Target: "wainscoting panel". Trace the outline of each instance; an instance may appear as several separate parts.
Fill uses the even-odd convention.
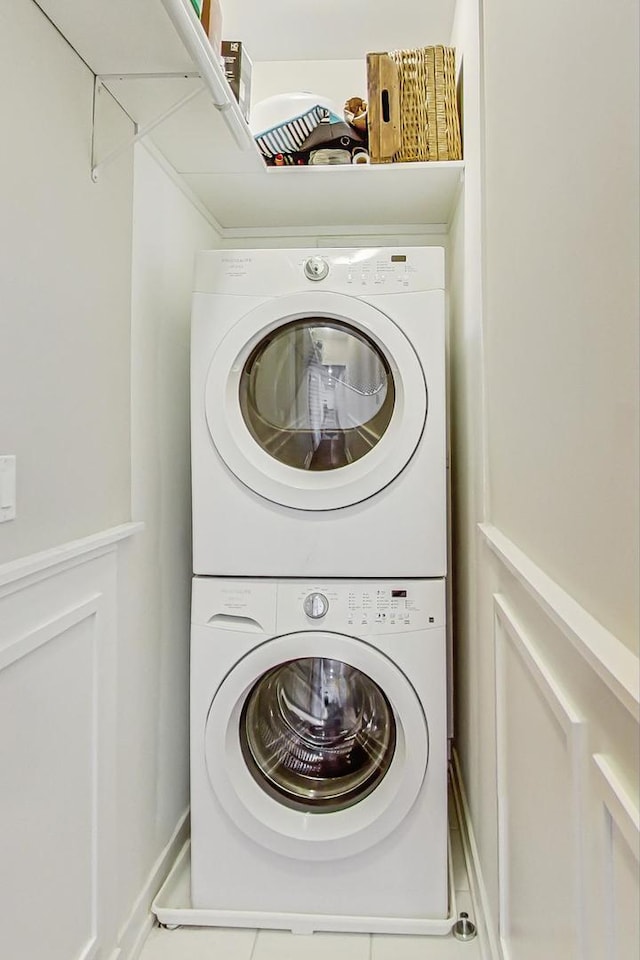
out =
[[[521,960],[538,960],[543,956],[584,959],[581,931],[582,891],[580,779],[584,753],[584,723],[549,673],[503,598],[495,596],[498,806],[499,822],[500,933],[504,956]]]
[[[598,924],[599,953],[611,960],[625,960],[637,954],[640,937],[638,880],[640,864],[640,819],[638,810],[608,758],[601,754],[593,754],[591,768],[593,779],[593,824],[596,849],[601,861],[596,875],[600,881],[594,892],[594,902]]]
[[[2,878],[2,956],[37,960],[92,960],[100,955],[103,943],[114,942],[117,920],[114,912],[116,875],[114,808],[116,704],[116,612],[117,541],[127,534],[123,528],[117,536],[95,538],[0,568],[0,761],[1,780],[0,859]]]
[[[491,620],[495,656],[496,742],[486,744],[489,762],[495,752],[498,807],[497,855],[499,929],[504,960],[538,960],[542,957],[560,957],[564,960],[626,960],[636,954],[639,936],[638,905],[640,901],[638,779],[640,738],[638,729],[640,677],[638,657],[599,623],[499,530],[486,523],[479,528],[489,551],[481,582],[492,607]]]
[[[3,773],[3,869],[18,881],[8,887],[9,902],[2,905],[13,918],[11,956],[44,956],[41,940],[45,938],[51,957],[89,959],[96,945],[96,866],[94,848],[97,798],[96,794],[97,720],[94,693],[96,684],[98,597],[94,604],[82,604],[82,618],[70,623],[68,615],[25,637],[14,646],[27,649],[0,671],[0,728],[11,735],[4,737],[0,763]]]

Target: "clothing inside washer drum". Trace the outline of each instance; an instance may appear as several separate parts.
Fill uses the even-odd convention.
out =
[[[379,442],[390,423],[395,403],[395,389],[392,372],[382,351],[368,336],[344,322],[322,317],[306,317],[285,324],[261,340],[245,362],[239,385],[239,397],[243,418],[255,441],[276,460],[299,469],[314,471],[337,469],[363,457]]]
[[[240,740],[244,758],[253,777],[265,791],[288,806],[314,812],[331,812],[349,807],[373,791],[388,771],[395,751],[396,728],[393,710],[382,690],[365,674],[341,661],[322,658],[306,658],[287,662],[270,670],[255,683],[245,702],[240,721]]]

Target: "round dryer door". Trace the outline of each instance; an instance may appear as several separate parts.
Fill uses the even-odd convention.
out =
[[[206,760],[211,788],[232,820],[252,838],[266,847],[297,859],[336,859],[361,851],[388,835],[402,820],[415,801],[427,769],[428,734],[426,721],[415,690],[401,671],[387,657],[364,642],[332,633],[293,634],[271,640],[252,651],[228,674],[215,695],[209,711],[206,730]]]
[[[213,441],[224,462],[241,481],[263,497],[293,508],[316,510],[334,509],[365,500],[390,483],[405,467],[420,441],[427,413],[427,390],[421,365],[409,341],[389,317],[366,303],[341,295],[323,292],[286,297],[263,304],[242,318],[224,338],[210,364],[206,390],[206,417]]]

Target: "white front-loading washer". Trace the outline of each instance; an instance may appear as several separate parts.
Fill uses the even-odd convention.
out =
[[[443,580],[268,580],[195,577],[193,584],[191,674],[191,902],[205,922],[224,925],[287,927],[297,930],[343,930],[444,933],[448,932],[446,692],[445,675],[445,585]]]
[[[446,448],[444,255],[441,247],[405,248],[207,251],[198,254],[192,312],[191,407],[194,571],[198,575],[375,577],[382,576],[442,577],[446,572]]]

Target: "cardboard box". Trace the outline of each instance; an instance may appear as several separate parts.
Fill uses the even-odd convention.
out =
[[[216,54],[220,55],[222,39],[222,12],[219,0],[203,0],[202,5],[202,11],[200,17],[203,27]]]
[[[252,63],[247,54],[243,44],[239,41],[222,41],[221,50],[225,75],[237,100],[245,120],[249,120],[251,77]]]

